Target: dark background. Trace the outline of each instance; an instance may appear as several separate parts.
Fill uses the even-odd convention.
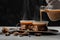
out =
[[[0,0],[0,26],[15,26],[18,22],[19,24],[19,21],[23,19],[30,20],[34,20],[39,21],[39,17],[40,19],[39,14],[39,10],[41,9],[39,9],[41,5],[45,5],[46,7],[47,3],[46,4],[45,0]],[[54,22],[49,19],[46,13],[44,13],[43,16],[43,20],[45,20],[49,21],[49,26],[60,26],[60,21],[56,21]]]

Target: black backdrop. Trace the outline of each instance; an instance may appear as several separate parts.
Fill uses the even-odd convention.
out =
[[[48,4],[44,1],[46,0],[0,0],[0,26],[15,26],[20,20],[24,19],[31,20],[32,19],[33,20],[37,20],[38,21],[40,17],[39,16],[39,9],[41,5],[46,5]],[[56,21],[54,22],[50,21],[46,13],[44,14],[43,15],[44,20],[45,20],[49,21],[49,25],[54,25],[52,26],[56,25],[54,26],[60,26],[59,23],[60,25],[60,21]]]

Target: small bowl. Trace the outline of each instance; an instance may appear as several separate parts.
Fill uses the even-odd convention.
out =
[[[48,21],[33,21],[33,25],[48,25]]]
[[[32,24],[33,20],[21,20],[20,23],[24,25],[28,24]]]

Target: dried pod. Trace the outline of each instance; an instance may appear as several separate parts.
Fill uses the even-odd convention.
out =
[[[13,34],[14,36],[18,36],[20,34],[18,32],[14,32]]]
[[[5,33],[9,32],[9,29],[7,27],[3,27],[2,30],[3,33]]]

